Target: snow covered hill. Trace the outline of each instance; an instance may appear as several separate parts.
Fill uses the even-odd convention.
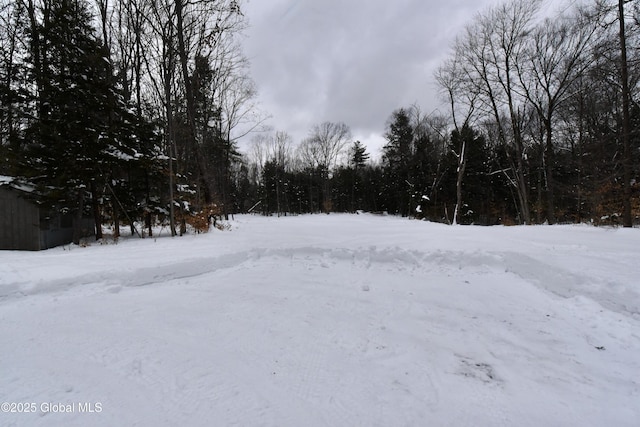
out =
[[[0,251],[0,403],[0,426],[570,426],[638,426],[640,415],[640,229],[599,229],[586,226],[458,227],[370,215],[317,215],[283,218],[237,217],[230,231],[178,238],[124,239],[119,244],[61,248],[35,253]]]

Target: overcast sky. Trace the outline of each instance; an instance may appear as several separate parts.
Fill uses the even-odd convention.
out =
[[[364,142],[376,158],[384,141],[385,125],[393,110],[417,103],[426,114],[443,107],[432,74],[446,57],[455,37],[476,13],[500,1],[498,0],[247,0],[243,8],[251,26],[246,32],[244,49],[251,62],[251,73],[257,87],[262,108],[273,117],[267,122],[276,129],[288,132],[296,143],[307,136],[311,126],[325,121],[344,122],[351,128],[354,138]]]

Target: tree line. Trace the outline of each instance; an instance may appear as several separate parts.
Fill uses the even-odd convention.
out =
[[[446,113],[424,113],[417,104],[390,111],[381,158],[373,159],[344,123],[324,122],[311,127],[308,138],[297,143],[284,131],[257,133],[247,153],[239,153],[237,141],[263,123],[253,101],[256,94],[238,38],[248,23],[238,0],[0,0],[0,170],[0,174],[15,176],[35,186],[38,201],[54,210],[95,217],[98,239],[103,222],[130,224],[133,232],[151,234],[156,221],[167,221],[173,234],[185,233],[187,224],[205,228],[210,216],[246,212],[269,214],[372,211],[452,223],[509,224],[603,221],[632,225],[640,214],[639,158],[640,154],[639,62],[640,8],[638,2],[603,0],[567,4],[561,16],[546,20],[541,14],[551,2],[512,0],[484,11],[467,24],[434,76],[448,107]]]
[[[457,39],[450,57],[437,71],[436,79],[449,101],[453,126],[458,133],[464,127],[475,126],[502,157],[493,170],[503,172],[516,201],[518,221],[522,223],[595,220],[617,216],[628,227],[638,216],[638,122],[630,117],[638,117],[638,36],[639,10],[637,2],[599,0],[581,6],[565,7],[563,15],[541,19],[539,14],[543,1],[514,1],[497,6],[478,16]],[[469,144],[463,138],[457,146],[459,188],[463,180]]]
[[[551,2],[514,0],[493,7],[476,16],[457,37],[449,56],[433,75],[448,106],[448,114],[423,114],[417,105],[398,109],[389,118],[381,161],[368,163],[359,143],[351,144],[342,161],[328,174],[329,162],[311,162],[310,147],[323,147],[321,134],[316,127],[289,160],[283,160],[291,150],[283,148],[284,137],[276,135],[253,161],[253,182],[261,192],[264,213],[288,211],[303,212],[368,210],[420,217],[443,222],[487,224],[508,223],[520,224],[570,222],[614,223],[630,226],[640,218],[640,145],[639,64],[640,10],[639,2],[599,0],[579,5],[574,2],[561,7],[561,16],[543,17]]]

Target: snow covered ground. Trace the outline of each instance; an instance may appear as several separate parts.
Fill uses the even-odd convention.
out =
[[[0,251],[0,403],[0,426],[640,426],[640,229],[599,229],[586,226],[458,227],[370,215],[317,215],[284,218],[236,217],[231,230],[181,238],[124,239],[118,244],[58,248],[36,253]]]

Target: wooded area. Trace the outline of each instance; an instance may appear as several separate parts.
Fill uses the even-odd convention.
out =
[[[386,145],[380,162],[366,162],[362,145],[352,143],[338,167],[332,170],[330,185],[321,184],[324,164],[311,161],[308,144],[322,146],[316,128],[295,153],[283,134],[255,139],[252,155],[253,181],[258,183],[263,212],[322,212],[329,196],[333,210],[352,211],[358,209],[391,213],[451,223],[516,224],[584,222],[630,226],[640,218],[640,185],[638,181],[640,150],[640,109],[638,104],[640,8],[638,2],[594,1],[579,6],[576,2],[567,3],[561,16],[541,17],[543,2],[514,0],[492,8],[478,15],[457,38],[448,59],[436,70],[435,79],[449,107],[447,114],[424,113],[415,105],[393,111],[387,124]]]
[[[254,122],[252,101],[255,92],[237,36],[247,23],[237,2],[228,0],[205,1],[93,0],[14,0],[2,2],[0,8],[0,95],[2,102],[0,113],[0,143],[3,161],[0,173],[24,179],[37,187],[37,198],[55,210],[71,211],[80,216],[92,210],[99,239],[103,220],[115,223],[144,221],[150,235],[154,221],[168,219],[173,235],[179,225],[184,233],[186,220],[209,205],[217,203],[223,214],[228,212],[231,170],[240,158],[231,135],[240,124]]]
[[[103,223],[130,224],[133,233],[151,235],[155,223],[167,221],[173,234],[184,233],[188,223],[204,229],[210,217],[250,211],[271,214],[372,211],[411,216],[450,223],[513,224],[584,222],[631,225],[640,219],[640,104],[640,4],[630,1],[594,0],[583,5],[568,2],[562,17],[544,18],[539,14],[543,1],[513,0],[480,13],[457,38],[450,55],[433,76],[449,109],[448,114],[425,114],[416,104],[390,112],[382,157],[374,161],[346,124],[318,121],[304,141],[294,141],[285,130],[255,133],[248,153],[239,153],[238,142],[264,122],[254,103],[256,91],[238,38],[248,23],[239,0],[0,0],[0,173],[34,184],[38,201],[53,210],[93,216],[99,239]]]

